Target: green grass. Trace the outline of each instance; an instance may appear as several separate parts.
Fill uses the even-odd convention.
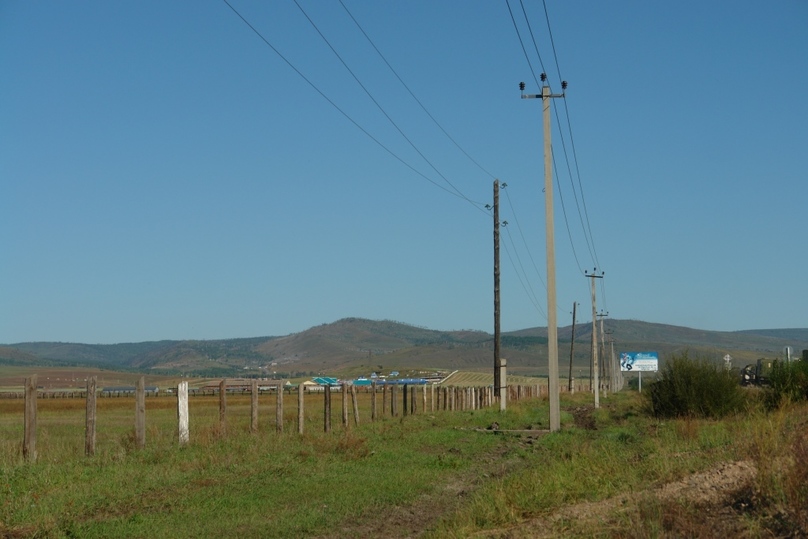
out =
[[[296,398],[286,397],[285,434],[275,433],[274,396],[261,397],[259,433],[249,433],[249,396],[228,397],[226,433],[219,428],[217,397],[199,397],[190,399],[191,444],[183,449],[177,446],[175,399],[147,398],[147,449],[136,450],[133,437],[134,399],[99,399],[97,454],[83,457],[84,400],[52,399],[39,401],[39,460],[28,464],[21,459],[22,401],[0,399],[0,537],[196,537],[233,534],[241,537],[392,536],[464,537],[485,530],[516,526],[528,519],[550,515],[563,505],[608,499],[619,494],[640,492],[728,461],[751,458],[762,469],[755,487],[761,499],[780,512],[764,511],[748,516],[749,529],[784,531],[771,523],[784,521],[800,530],[800,509],[807,503],[808,468],[797,464],[808,459],[808,438],[794,434],[806,432],[806,407],[794,405],[771,415],[759,410],[721,420],[691,418],[661,420],[648,416],[644,399],[631,391],[602,398],[600,410],[592,410],[592,394],[562,395],[562,431],[553,434],[525,436],[501,431],[547,427],[548,403],[540,398],[510,404],[505,414],[492,409],[460,412],[432,412],[369,422],[369,395],[360,393],[361,425],[341,426],[340,394],[332,395],[333,433],[322,433],[322,395],[309,395],[306,402],[306,435],[296,435]],[[681,535],[697,534],[703,514],[690,508],[650,502],[636,516],[610,520],[611,535],[633,537],[642,529],[670,533],[670,522],[676,522]],[[563,522],[557,533],[591,537],[597,529],[569,529]],[[486,429],[498,422],[499,434]]]

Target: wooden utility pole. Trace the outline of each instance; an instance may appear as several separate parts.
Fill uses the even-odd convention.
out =
[[[500,332],[500,234],[499,205],[499,180],[494,180],[493,212],[494,228],[494,386],[495,396],[500,396],[500,373],[502,365],[501,363],[500,348],[501,337]]]
[[[574,345],[575,332],[576,316],[576,309],[577,303],[573,302],[572,322],[571,331],[570,356],[569,368],[568,385],[568,389],[569,393],[574,393],[573,363]]]
[[[610,381],[610,372],[605,357],[605,341],[604,322],[604,318],[608,316],[608,313],[601,312],[598,316],[600,319],[600,337],[601,341],[599,357],[601,361],[601,368],[603,376],[603,385],[604,397],[608,396],[608,389]]]
[[[597,347],[597,323],[596,300],[596,293],[595,278],[603,278],[603,272],[598,276],[594,271],[590,274],[585,271],[586,277],[591,278],[592,325],[591,347],[590,368],[590,387],[594,392],[594,407],[599,409],[599,369]]]
[[[560,427],[560,411],[559,388],[556,292],[554,237],[552,162],[551,127],[550,104],[551,98],[564,97],[564,94],[551,94],[549,86],[546,82],[546,75],[542,72],[541,77],[543,85],[541,95],[530,95],[522,94],[522,98],[542,98],[544,142],[544,183],[547,283],[548,358],[548,390],[550,409],[550,432],[558,431]],[[566,89],[567,83],[562,81],[562,89]],[[520,89],[524,91],[524,83],[520,83]]]

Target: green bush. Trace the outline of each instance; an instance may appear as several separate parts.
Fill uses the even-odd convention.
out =
[[[661,371],[660,379],[652,383],[648,392],[652,414],[657,417],[690,417],[719,418],[741,410],[745,404],[743,391],[738,382],[736,375],[717,364],[702,358],[691,359],[686,352],[678,356],[674,355],[666,361]]]
[[[784,402],[796,402],[808,399],[808,361],[792,361],[787,363],[782,361],[775,361],[769,379],[769,384],[764,393],[764,399],[768,408],[775,408]]]

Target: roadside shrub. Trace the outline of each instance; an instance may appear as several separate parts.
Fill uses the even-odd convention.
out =
[[[775,361],[769,379],[769,384],[764,393],[764,401],[769,409],[776,408],[784,402],[796,402],[808,399],[808,361],[795,361],[789,362]]]
[[[691,359],[686,351],[680,355],[673,355],[665,363],[660,373],[660,378],[650,385],[649,398],[652,414],[657,417],[688,417],[719,418],[741,410],[745,404],[744,395],[735,375],[717,364],[702,358]]]

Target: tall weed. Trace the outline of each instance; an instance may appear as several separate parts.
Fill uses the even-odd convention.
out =
[[[769,409],[775,408],[786,402],[796,402],[808,399],[808,361],[795,361],[789,362],[775,361],[769,379],[769,385],[764,392],[764,401]]]

